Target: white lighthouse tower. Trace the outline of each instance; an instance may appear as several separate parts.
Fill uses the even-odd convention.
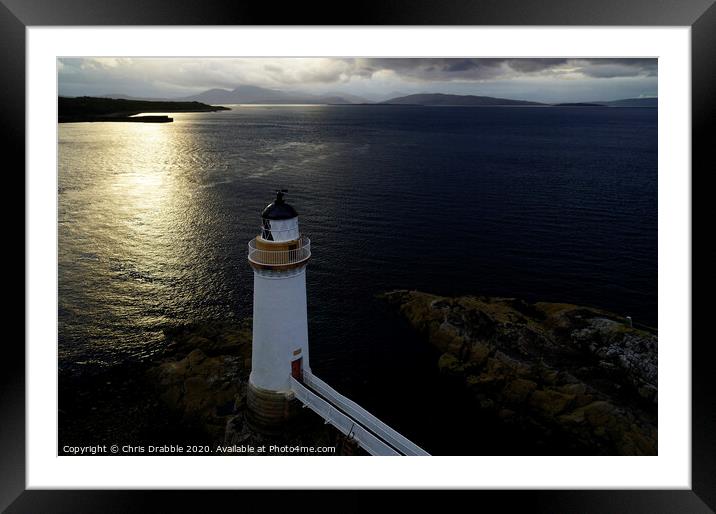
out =
[[[309,239],[300,234],[297,211],[283,200],[286,190],[278,190],[274,201],[263,210],[260,234],[249,242],[248,259],[254,271],[253,333],[252,348],[252,367],[249,381],[248,404],[253,421],[260,425],[269,426],[279,424],[289,417],[289,404],[293,394],[290,385],[290,377],[302,380],[303,372],[310,372],[308,340],[306,283],[306,267],[311,255]]]
[[[252,362],[248,391],[249,422],[268,433],[276,430],[303,405],[332,425],[341,433],[373,455],[429,455],[425,451],[311,373],[309,362],[306,290],[306,268],[311,255],[309,239],[300,234],[297,211],[283,200],[286,190],[278,190],[274,201],[263,210],[260,234],[250,241],[248,247],[248,260],[254,271],[254,292]]]

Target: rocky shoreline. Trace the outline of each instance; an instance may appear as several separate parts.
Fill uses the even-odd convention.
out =
[[[415,344],[430,344],[436,351],[437,367],[449,390],[464,398],[456,408],[474,409],[480,419],[489,419],[536,454],[627,455],[657,455],[657,335],[628,326],[625,319],[606,311],[567,304],[526,302],[507,298],[475,297],[448,298],[415,291],[400,290],[380,295],[420,335]],[[115,444],[193,445],[259,447],[263,445],[339,446],[339,453],[363,453],[344,444],[340,434],[308,409],[302,409],[299,419],[281,432],[268,435],[253,429],[247,420],[246,395],[251,363],[251,319],[238,322],[206,322],[164,328],[165,344],[151,359],[102,368],[61,370],[59,380],[59,440],[62,445]],[[481,436],[480,424],[474,427],[475,437]]]
[[[251,319],[238,322],[189,324],[164,329],[165,345],[150,362],[133,362],[89,372],[60,373],[60,448],[65,445],[111,444],[208,446],[214,455],[219,446],[230,447],[238,445],[257,448],[266,445],[297,447],[338,446],[344,444],[337,431],[308,409],[302,409],[299,417],[284,430],[269,435],[253,429],[246,420],[246,393],[251,364]],[[310,454],[292,451],[291,455]],[[345,450],[351,452],[355,450],[346,446]],[[248,451],[235,454],[253,454]]]
[[[451,298],[400,289],[380,296],[401,314],[419,334],[441,353],[437,365],[442,375],[468,391],[474,400],[474,407],[519,430],[537,442],[548,441],[565,446],[572,454],[593,455],[657,455],[657,335],[651,332],[630,327],[626,319],[602,310],[566,304],[540,302],[532,304],[516,299],[466,296]]]

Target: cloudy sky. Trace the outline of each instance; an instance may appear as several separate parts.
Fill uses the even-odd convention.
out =
[[[118,94],[141,97],[173,98],[187,96],[213,88],[233,89],[240,85],[251,85],[287,91],[357,95],[370,100],[382,100],[396,96],[418,93],[442,93],[469,94],[548,102],[590,101],[657,96],[657,59],[593,59],[567,58],[534,59],[480,58],[475,59],[377,58],[62,58],[58,60],[58,94],[67,96]]]

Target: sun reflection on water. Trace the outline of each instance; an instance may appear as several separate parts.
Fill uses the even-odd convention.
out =
[[[128,151],[140,156],[129,169],[117,171],[113,176],[114,181],[111,185],[111,191],[117,202],[122,202],[125,209],[142,215],[145,222],[161,222],[160,218],[164,212],[164,208],[169,203],[178,186],[178,180],[172,178],[171,169],[167,166],[172,160],[172,152],[177,143],[174,139],[174,135],[169,127],[152,124],[128,124],[120,128],[124,130],[129,129],[136,133],[131,137],[135,142]]]
[[[201,197],[208,193],[197,185],[197,179],[208,167],[196,156],[197,146],[190,130],[184,130],[176,124],[101,123],[60,125],[59,208],[59,267],[60,310],[71,314],[72,322],[61,332],[67,337],[93,341],[99,345],[105,339],[112,340],[121,331],[119,327],[129,319],[139,320],[135,325],[137,346],[161,337],[157,327],[192,308],[185,302],[194,296],[183,290],[187,284],[179,278],[189,270],[197,276],[207,272],[195,264],[209,260],[201,254],[211,245],[196,242],[211,231],[204,226],[213,219],[205,207],[212,204]],[[91,334],[72,332],[85,324],[75,322],[84,317],[96,317],[99,312],[101,330]],[[80,142],[69,149],[63,147],[63,141]],[[208,277],[204,280],[210,284],[215,278]],[[78,292],[76,284],[85,284]],[[72,171],[79,164],[82,170]]]

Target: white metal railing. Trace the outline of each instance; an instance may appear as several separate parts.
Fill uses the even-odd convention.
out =
[[[395,449],[391,447],[339,410],[334,407],[329,403],[311,391],[293,377],[290,377],[291,387],[298,399],[307,407],[315,412],[328,423],[332,425],[342,433],[351,437],[363,448],[372,455],[383,456],[400,455]]]
[[[297,247],[294,249],[270,250],[257,247],[255,238],[248,243],[248,258],[250,262],[261,265],[269,265],[276,266],[297,264],[307,260],[311,257],[310,239],[302,235],[297,241]]]
[[[390,427],[360,406],[351,400],[336,391],[316,376],[308,372],[304,371],[303,376],[304,383],[316,391],[347,414],[405,455],[418,456],[427,456],[430,454],[418,446]]]

